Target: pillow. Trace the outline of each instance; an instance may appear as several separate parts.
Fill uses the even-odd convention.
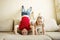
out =
[[[6,20],[0,21],[0,31],[13,31],[13,19],[8,19]]]
[[[56,21],[53,19],[49,19],[45,21],[45,28],[44,26],[45,31],[57,31],[59,28],[57,25]]]

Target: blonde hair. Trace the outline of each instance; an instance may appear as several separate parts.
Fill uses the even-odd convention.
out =
[[[34,26],[38,25],[37,21],[38,19],[42,19],[42,16],[38,16],[37,18]]]

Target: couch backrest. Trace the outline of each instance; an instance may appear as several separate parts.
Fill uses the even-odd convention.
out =
[[[59,27],[58,27],[56,22],[55,19],[49,19],[45,21],[45,30],[48,31],[55,31],[59,29]]]
[[[0,21],[0,31],[13,31],[13,19],[7,19],[3,21]]]

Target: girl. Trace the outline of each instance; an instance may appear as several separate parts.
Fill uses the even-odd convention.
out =
[[[44,24],[41,16],[38,16],[36,21],[34,25],[34,30],[36,35],[43,34],[44,36]]]

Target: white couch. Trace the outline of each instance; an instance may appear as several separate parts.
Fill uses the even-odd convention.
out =
[[[3,36],[2,34],[0,40],[53,40],[51,38],[45,35],[30,35],[26,36],[25,34],[25,36],[17,35],[5,35]]]
[[[0,24],[0,40],[60,40],[60,32],[56,32],[52,31],[52,33],[49,29],[49,31],[47,30],[45,34],[46,35],[29,35],[25,36],[27,35],[24,36],[17,34],[18,35],[14,34],[14,30],[12,29],[14,29],[14,25],[18,24],[19,21],[15,20],[15,21],[12,19],[6,19],[8,20],[1,21]],[[53,24],[56,25],[58,25],[54,22],[56,21],[52,21]],[[49,22],[48,21],[48,23],[49,23]],[[54,28],[54,30],[55,30],[55,29]]]
[[[59,32],[60,28],[57,24],[55,20],[56,19],[50,19],[46,21],[47,23],[46,24],[46,28],[45,26],[46,30],[46,35],[48,36],[53,40],[60,40],[60,30]]]

